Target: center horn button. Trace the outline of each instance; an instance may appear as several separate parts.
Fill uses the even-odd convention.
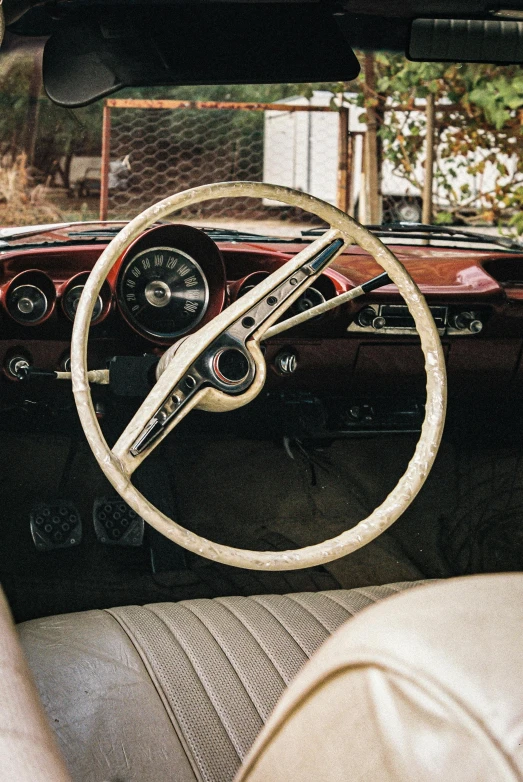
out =
[[[212,368],[218,380],[227,385],[233,386],[238,385],[246,379],[249,373],[250,367],[249,361],[242,351],[233,347],[226,347],[217,351],[212,360]]]

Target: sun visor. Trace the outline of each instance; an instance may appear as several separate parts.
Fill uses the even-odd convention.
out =
[[[331,11],[322,5],[301,3],[291,5],[224,3],[141,9],[125,8],[125,13],[102,13],[94,18],[92,14],[76,17],[52,33],[45,46],[43,64],[44,85],[50,99],[66,108],[83,106],[126,86],[324,82],[351,81],[359,74],[359,63]]]

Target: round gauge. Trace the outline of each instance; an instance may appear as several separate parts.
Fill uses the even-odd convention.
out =
[[[142,332],[163,339],[170,339],[185,333],[197,325],[204,315],[208,304],[209,292],[206,278],[198,263],[188,254],[173,247],[152,247],[141,252],[131,258],[121,270],[118,287],[118,298],[120,306],[129,321]]]
[[[84,285],[80,284],[69,288],[63,297],[62,302],[62,306],[66,315],[72,320],[74,320],[81,295],[83,291]],[[96,321],[101,315],[103,307],[103,302],[101,296],[98,295],[91,318],[91,322]]]
[[[309,287],[293,304],[290,309],[290,314],[295,315],[300,314],[308,310],[325,302],[325,296],[317,289],[313,287]],[[322,315],[311,318],[311,321],[315,321]]]
[[[18,285],[8,294],[7,305],[8,310],[12,317],[16,320],[23,323],[33,323],[42,319],[46,314],[48,307],[48,301],[46,296],[40,288],[32,284]]]

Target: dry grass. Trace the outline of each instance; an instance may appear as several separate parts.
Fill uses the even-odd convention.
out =
[[[53,222],[61,219],[61,213],[48,199],[47,188],[43,185],[36,185],[32,182],[25,154],[20,154],[14,162],[6,161],[0,162],[0,225],[3,226],[36,224],[44,222]]]

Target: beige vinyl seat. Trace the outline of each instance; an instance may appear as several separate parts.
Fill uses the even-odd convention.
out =
[[[473,577],[429,584],[406,590],[407,584],[323,593],[191,601],[72,614],[31,621],[19,626],[19,636],[40,695],[43,713],[4,610],[0,659],[3,697],[0,703],[0,778],[36,782],[70,779],[92,782],[116,782],[160,780],[225,782],[236,777],[243,782],[389,780],[396,782],[431,780],[523,780],[523,688],[520,645],[523,634],[523,575]]]

